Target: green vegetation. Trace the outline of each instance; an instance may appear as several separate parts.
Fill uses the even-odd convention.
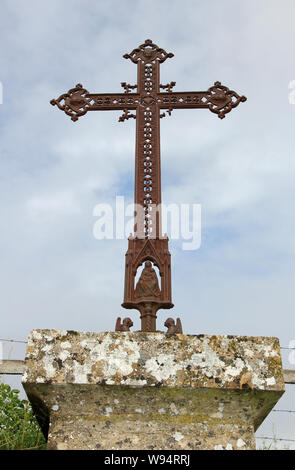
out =
[[[10,386],[0,382],[0,450],[38,449],[39,450],[46,449],[46,442],[36,419],[34,415],[30,404],[28,400],[20,400],[19,395],[19,390],[11,390]]]
[[[274,424],[273,423],[272,428],[273,438],[270,440],[265,440],[263,439],[260,444],[260,447],[256,450],[290,450],[290,447],[287,445],[281,445],[276,436],[276,429]]]
[[[267,442],[263,440],[261,446],[256,450],[290,450],[290,448],[288,445],[280,446],[276,438],[274,437],[270,444],[268,440],[268,442]]]

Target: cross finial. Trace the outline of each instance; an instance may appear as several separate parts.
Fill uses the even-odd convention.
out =
[[[149,39],[146,40],[146,41],[137,48],[136,48],[129,54],[125,54],[122,56],[126,59],[129,59],[136,64],[140,60],[146,63],[151,63],[157,59],[162,64],[167,58],[171,58],[175,55],[171,53],[167,53],[164,49],[160,48]]]

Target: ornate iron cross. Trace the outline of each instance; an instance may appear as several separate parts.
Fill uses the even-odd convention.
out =
[[[161,236],[161,211],[157,209],[161,203],[160,127],[160,119],[175,109],[206,108],[216,114],[221,119],[241,102],[246,101],[246,97],[238,94],[217,82],[206,91],[188,92],[174,92],[175,81],[164,85],[160,84],[160,64],[174,55],[160,48],[150,40],[141,45],[123,57],[137,64],[137,85],[131,85],[124,82],[120,84],[124,89],[123,93],[98,94],[89,92],[80,84],[55,100],[51,100],[51,105],[56,105],[75,121],[89,111],[122,110],[119,122],[131,118],[136,118],[135,188],[134,202],[143,209],[143,218],[135,225],[135,236],[129,236],[125,267],[125,286],[123,308],[140,310],[141,331],[156,331],[156,321],[157,311],[161,308],[168,309],[173,307],[171,292],[171,267],[167,236]],[[176,325],[170,317],[165,323],[169,332],[181,332],[181,325],[179,319]],[[129,318],[121,325],[120,318],[116,326],[116,330],[128,330],[132,323]],[[140,278],[135,287],[135,279],[138,268],[146,262]],[[159,268],[161,280],[160,287],[152,263]]]

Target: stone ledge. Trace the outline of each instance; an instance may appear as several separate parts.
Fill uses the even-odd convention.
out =
[[[96,333],[48,330],[33,330],[29,337],[23,379],[23,384],[45,435],[48,435],[48,448],[59,449],[255,449],[254,432],[282,395],[285,389],[279,343],[276,338],[202,335],[170,335],[159,333],[125,332]]]
[[[204,335],[168,335],[163,333],[117,332],[97,333],[50,330],[33,330],[29,336],[26,357],[26,366],[22,383],[54,383],[99,384],[129,386],[194,387],[269,390],[284,390],[284,380],[278,338],[266,337],[222,336]]]

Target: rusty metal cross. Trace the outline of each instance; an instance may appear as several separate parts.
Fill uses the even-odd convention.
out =
[[[137,64],[137,85],[131,85],[124,82],[120,84],[124,89],[124,93],[90,93],[80,84],[55,100],[51,100],[51,105],[56,105],[75,121],[89,111],[122,110],[119,121],[136,118],[135,190],[134,203],[143,208],[144,217],[142,223],[136,227],[135,236],[130,236],[126,255],[125,274],[125,289],[123,307],[140,310],[142,331],[156,331],[156,313],[161,308],[172,308],[171,291],[171,271],[170,254],[168,248],[168,238],[161,233],[161,213],[152,214],[161,204],[160,126],[160,120],[167,112],[170,116],[173,109],[182,109],[201,108],[208,109],[222,118],[241,102],[246,101],[246,97],[238,94],[217,82],[206,91],[186,92],[174,92],[175,81],[164,85],[160,84],[160,64],[174,55],[160,48],[149,39],[124,57]],[[151,262],[159,268],[162,286],[158,287]],[[145,269],[135,287],[135,277],[138,269],[145,261]],[[176,328],[170,327],[170,331],[180,332],[181,327]],[[120,330],[121,326],[119,322],[116,329]],[[173,320],[169,318],[169,325]]]

